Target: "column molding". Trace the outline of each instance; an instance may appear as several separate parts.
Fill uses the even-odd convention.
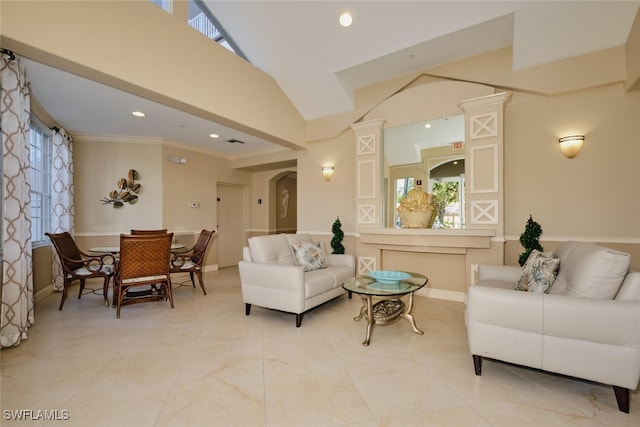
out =
[[[356,229],[375,227],[374,228],[384,227],[384,190],[384,157],[383,132],[384,120],[372,120],[354,124],[351,127],[355,134],[355,162],[354,166],[356,181]]]
[[[511,98],[511,93],[504,92],[462,101],[457,105],[465,113],[465,165],[466,187],[465,214],[466,222],[465,227],[471,229],[494,229],[497,237],[504,237],[504,109]]]

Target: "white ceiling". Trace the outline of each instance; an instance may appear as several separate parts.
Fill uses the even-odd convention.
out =
[[[310,120],[350,110],[353,105],[353,90],[367,85],[506,46],[513,46],[513,68],[520,69],[624,44],[640,4],[636,1],[548,1],[409,1],[224,1],[204,0],[251,62],[274,78],[306,120]],[[161,138],[205,148],[227,158],[278,147],[274,144],[126,93],[32,61],[24,60],[35,97],[70,134],[113,135]],[[338,24],[338,14],[348,10],[353,14],[353,25],[345,29]],[[147,117],[138,120],[129,113],[138,109],[147,112]],[[242,140],[247,144],[229,144],[222,141],[231,138]],[[214,131],[222,137],[215,141],[207,136]]]
[[[514,46],[514,70],[625,44],[639,2],[585,1],[270,1],[226,1],[204,0],[252,63],[273,77],[307,120],[323,117],[352,109],[352,93],[359,87],[506,46]],[[338,16],[344,11],[350,11],[354,17],[352,27],[344,28],[339,25]]]

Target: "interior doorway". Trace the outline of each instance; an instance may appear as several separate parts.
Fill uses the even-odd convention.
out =
[[[246,238],[245,233],[246,226],[245,211],[245,187],[231,184],[217,183],[217,207],[218,229],[217,237],[218,251],[218,267],[221,268],[237,265],[242,258],[242,250],[245,245]]]

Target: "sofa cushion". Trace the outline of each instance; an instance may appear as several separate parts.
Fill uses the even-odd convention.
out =
[[[521,277],[516,283],[515,289],[518,290],[539,293],[548,293],[549,289],[556,279],[557,274],[560,263],[560,259],[546,256],[541,252],[537,250],[533,250],[530,254],[522,269]]]
[[[263,263],[296,266],[293,256],[293,254],[286,236],[283,234],[274,234],[276,235],[257,236],[250,238],[248,241],[253,261],[257,263]]]
[[[579,243],[575,241],[567,241],[560,244],[553,252],[551,256],[555,257],[560,259],[560,265],[562,266],[566,261],[568,256],[571,252]]]
[[[313,242],[313,240],[309,234],[304,233],[300,233],[298,234],[285,234],[285,235],[290,246],[292,246],[299,243],[309,243]]]
[[[635,272],[630,272],[626,275],[618,292],[615,297],[616,300],[635,301],[640,302],[640,272],[634,271]]]
[[[349,279],[354,277],[354,273],[353,269],[347,266],[337,265],[329,265],[327,268],[320,270],[324,273],[332,276],[336,286],[341,285]]]
[[[308,299],[326,292],[336,287],[335,277],[331,274],[326,273],[325,269],[319,269],[304,273],[305,279],[305,298]]]
[[[567,288],[560,293],[579,297],[613,299],[618,291],[623,280],[628,271],[630,263],[630,254],[620,252],[591,243],[578,243],[573,247],[564,260],[561,257],[561,264],[555,284]]]
[[[304,271],[308,271],[320,269],[327,267],[327,258],[319,243],[315,242],[302,242],[293,244],[291,247],[293,251],[296,264],[303,267]]]

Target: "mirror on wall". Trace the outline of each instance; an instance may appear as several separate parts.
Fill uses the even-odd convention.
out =
[[[397,228],[401,227],[400,220],[397,214],[397,206],[404,196],[415,186],[420,186],[422,190],[433,195],[439,203],[434,228],[464,228],[464,190],[465,186],[464,143],[465,132],[464,123],[464,114],[460,114],[384,129],[385,182],[387,203],[385,207],[385,226]]]

